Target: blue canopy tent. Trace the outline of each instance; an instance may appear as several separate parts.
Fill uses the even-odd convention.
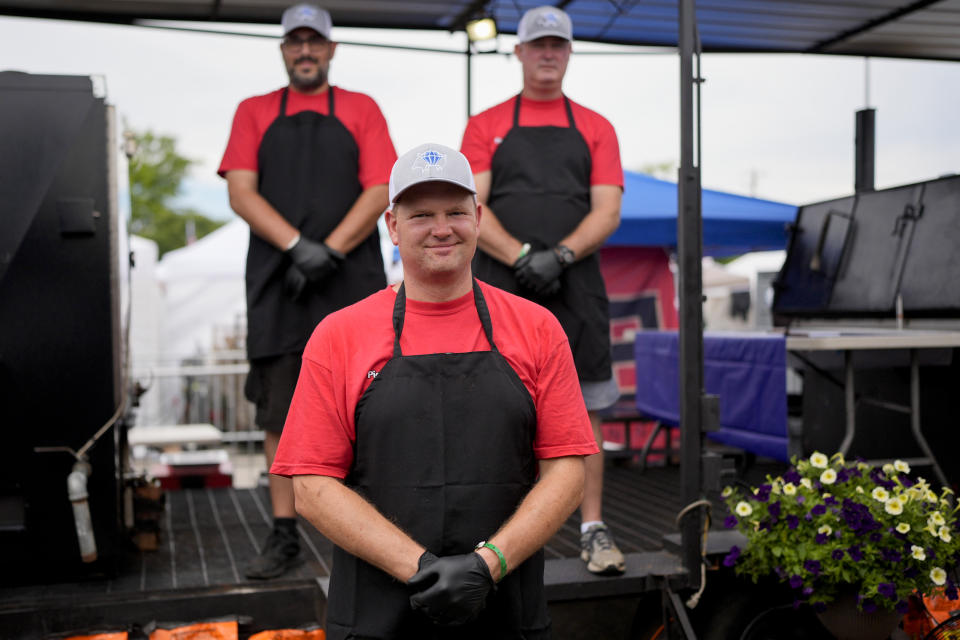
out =
[[[784,249],[787,238],[786,226],[795,220],[797,207],[784,203],[704,189],[702,193],[703,239],[704,255],[723,256],[762,250]],[[605,242],[606,246],[640,246],[677,247],[677,184],[643,174],[625,171],[625,188],[621,210],[621,223],[619,229]]]

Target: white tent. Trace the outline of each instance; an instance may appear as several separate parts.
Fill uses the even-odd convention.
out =
[[[164,299],[163,314],[162,359],[168,361],[198,356],[210,352],[218,332],[241,332],[245,322],[244,268],[249,238],[249,228],[242,220],[236,219],[192,244],[165,254],[157,266],[156,274]]]

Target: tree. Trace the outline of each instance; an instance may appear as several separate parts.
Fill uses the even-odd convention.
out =
[[[194,161],[177,153],[175,139],[168,136],[159,136],[150,131],[132,133],[135,144],[135,150],[129,164],[129,175],[132,211],[130,225],[131,232],[156,241],[161,256],[168,251],[185,246],[189,240],[200,238],[223,225],[222,221],[212,220],[192,208],[173,208],[169,202],[179,194],[182,183]]]

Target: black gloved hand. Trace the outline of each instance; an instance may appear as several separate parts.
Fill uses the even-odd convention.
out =
[[[286,271],[283,284],[283,290],[286,296],[295,301],[299,300],[308,283],[307,277],[299,270],[295,264],[291,264]]]
[[[327,246],[323,243],[313,241],[301,235],[298,242],[291,248],[286,251],[296,267],[308,281],[315,284],[321,282],[337,270],[345,258],[343,254]]]
[[[520,284],[537,294],[543,296],[555,295],[560,289],[560,276],[564,267],[557,253],[552,249],[546,249],[527,254],[518,260],[513,266],[515,277]]]
[[[438,558],[427,550],[420,558],[418,571],[407,583],[418,592],[410,597],[411,608],[422,612],[436,623],[444,625],[464,624],[475,619],[485,606],[488,593],[496,586],[484,559],[476,552]]]

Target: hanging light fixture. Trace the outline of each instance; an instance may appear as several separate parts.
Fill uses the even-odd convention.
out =
[[[483,15],[467,22],[465,27],[468,38],[471,42],[476,42],[488,40],[496,38],[498,34],[496,23],[493,17],[489,15]]]

